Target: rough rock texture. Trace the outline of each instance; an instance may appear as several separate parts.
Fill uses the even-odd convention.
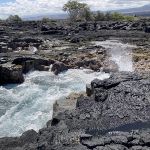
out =
[[[23,72],[26,73],[32,70],[36,70],[45,71],[46,67],[48,67],[55,62],[52,60],[47,59],[43,58],[33,57],[19,57],[15,59],[14,59],[12,63],[17,65],[21,65],[23,68]]]
[[[51,70],[52,71],[53,71],[55,75],[58,75],[60,73],[69,69],[70,68],[63,63],[59,62],[55,62],[52,67]]]
[[[18,65],[14,65],[9,63],[4,64],[0,65],[0,84],[15,83],[22,83],[24,81],[23,72],[22,66]]]
[[[37,136],[36,132],[30,131],[26,132],[29,134],[23,134],[23,136],[16,138],[4,138],[0,139],[0,149],[5,150],[9,150],[13,148],[13,150],[37,150],[35,149],[42,150],[86,150],[90,149],[95,150],[150,150],[150,115],[150,78],[143,78],[139,75],[131,73],[127,73],[117,73],[113,74],[110,78],[102,81],[97,79],[91,82],[91,89],[89,86],[88,90],[92,90],[88,93],[89,97],[82,96],[78,98],[76,105],[76,109],[65,110],[58,113],[54,114],[52,120],[47,123],[47,127],[40,130]],[[30,140],[31,137],[35,137],[33,138]],[[34,136],[29,136],[33,134]]]
[[[150,52],[149,48],[135,48],[137,49],[133,50],[133,59],[134,63],[133,61],[134,68],[136,72],[144,72],[142,73],[150,72]]]
[[[4,60],[3,63],[0,64],[0,84],[5,84],[18,83],[22,83],[24,80],[23,73],[28,73],[30,71],[35,70],[44,71],[48,71],[50,69],[50,65],[54,63],[54,61],[52,60],[47,59],[43,58],[27,57],[17,57],[11,62],[5,62],[5,58]],[[61,71],[60,69],[59,72]]]
[[[59,107],[55,103],[55,108],[57,107],[58,112],[55,112],[52,119],[47,123],[47,127],[42,129],[37,133],[33,130],[25,132],[21,137],[11,138],[0,138],[0,150],[85,150],[89,149],[96,150],[150,150],[150,115],[150,78],[145,76],[145,78],[132,73],[117,73],[112,75],[110,79],[102,81],[98,80],[94,80],[91,84],[87,86],[87,97],[81,96],[77,99],[76,108],[67,110],[59,111]],[[81,22],[71,25],[58,23],[57,21],[51,24],[48,24],[36,21],[27,21],[16,24],[6,23],[0,23],[0,84],[11,83],[19,83],[23,82],[23,77],[22,73],[26,73],[31,70],[49,70],[49,65],[54,64],[52,68],[55,74],[57,74],[70,68],[81,68],[79,67],[89,68],[98,71],[102,69],[106,72],[116,72],[118,69],[115,63],[109,61],[105,51],[102,47],[89,45],[88,41],[95,40],[99,40],[101,41],[114,38],[118,38],[122,41],[131,43],[142,47],[140,54],[143,53],[143,48],[147,49],[143,56],[139,56],[138,51],[133,52],[133,60],[138,63],[134,64],[136,72],[139,67],[144,68],[149,68],[150,31],[149,24],[150,20],[146,19],[142,20],[133,22],[113,22],[109,21],[99,22]],[[37,48],[37,52],[32,52],[29,46],[33,46]]]
[[[136,45],[145,47],[150,48],[150,36],[149,31],[150,19],[141,19],[136,21],[130,22],[110,21],[84,22],[80,22],[69,24],[63,20],[63,21],[58,20],[54,21],[48,23],[39,21],[25,21],[17,23],[0,22],[0,64],[8,62],[10,58],[14,57],[13,59],[20,57],[39,57],[45,60],[45,58],[55,60],[64,63],[66,66],[70,66],[72,68],[77,68],[84,67],[96,71],[103,70],[107,72],[116,72],[118,69],[114,63],[110,63],[106,57],[106,52],[103,48],[89,45],[88,42],[92,40],[97,40],[101,41],[113,38],[116,38],[124,42],[128,42]],[[25,63],[26,68],[25,70],[23,66],[23,72],[28,72],[28,70],[35,69],[36,65],[34,65],[31,59]],[[37,70],[50,70],[45,63],[37,66]],[[149,62],[148,59],[146,63],[140,62],[139,63],[143,63],[141,71],[146,65],[149,69]],[[137,66],[141,66],[140,64],[135,65]]]
[[[38,135],[34,130],[30,130],[28,131],[24,133],[23,133],[21,137],[11,138],[6,138],[0,139],[0,149],[3,150],[7,149],[12,150],[16,150],[27,149],[28,145],[30,145],[30,150],[33,144],[35,147]]]
[[[92,39],[99,38],[103,40],[106,39],[111,36],[112,37],[122,37],[126,40],[130,42],[131,42],[130,37],[134,38],[133,39],[133,43],[138,38],[143,39],[139,42],[142,42],[149,37],[150,29],[150,20],[148,19],[142,19],[137,21],[129,22],[110,21],[84,22],[79,22],[71,25],[64,21],[56,21],[52,23],[48,23],[39,21],[26,21],[18,23],[14,23],[2,22],[0,24],[0,53],[12,52],[18,50],[18,49],[22,51],[23,50],[29,49],[30,46],[34,46],[34,47],[38,48],[44,43],[45,39],[58,38],[67,40],[73,43],[80,43],[83,41],[91,40]]]

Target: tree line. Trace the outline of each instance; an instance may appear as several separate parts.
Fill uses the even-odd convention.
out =
[[[120,13],[116,12],[110,13],[112,12],[103,12],[99,11],[95,12],[92,12],[89,6],[85,3],[78,2],[77,0],[70,0],[65,4],[64,5],[62,10],[68,13],[70,21],[72,22],[85,21],[134,21],[135,19],[135,17],[134,16],[130,16],[124,15]],[[8,22],[13,22],[18,23],[22,21],[22,18],[17,15],[11,15],[5,20]],[[48,18],[44,18],[43,17],[42,22],[49,22],[52,20]]]
[[[70,20],[73,21],[103,21],[132,21],[136,18],[134,16],[130,16],[124,15],[120,13],[116,12],[110,13],[112,12],[100,12],[102,11],[93,12],[91,11],[89,6],[85,3],[81,3],[76,0],[70,0],[63,6],[63,10],[68,13]]]

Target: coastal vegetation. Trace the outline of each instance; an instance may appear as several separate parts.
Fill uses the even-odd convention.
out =
[[[16,15],[11,15],[5,20],[8,22],[12,22],[17,23],[22,22],[22,18],[20,16]]]
[[[67,12],[71,21],[134,21],[136,17],[132,16],[125,15],[117,12],[104,12],[98,11],[96,12],[92,12],[89,6],[85,3],[81,3],[75,0],[69,0],[63,7],[63,11]]]

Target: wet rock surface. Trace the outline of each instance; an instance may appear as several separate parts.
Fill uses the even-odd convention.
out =
[[[55,75],[57,75],[61,72],[66,71],[70,68],[64,64],[60,62],[55,62],[52,67],[51,70],[52,71],[53,71]]]
[[[149,128],[150,124],[150,120],[149,116],[150,112],[150,82],[149,78],[143,78],[142,76],[132,73],[117,73],[113,74],[110,78],[102,81],[97,79],[91,82],[91,93],[88,97],[84,96],[80,96],[77,101],[75,109],[66,110],[54,113],[52,120],[47,123],[47,127],[40,130],[38,134],[33,131],[28,131],[27,134],[25,132],[21,137],[15,138],[0,138],[0,149],[12,149],[12,144],[14,149],[38,149],[42,150],[57,149],[55,150],[63,149],[67,150],[74,149],[91,149],[95,150],[99,149],[103,149],[110,150],[108,149],[120,150],[124,149],[126,150],[139,149],[146,150],[150,149],[150,132]],[[30,140],[27,138],[33,138]]]
[[[22,66],[18,65],[15,65],[7,63],[7,64],[0,65],[0,82],[1,84],[14,83],[22,83],[24,81],[23,72]]]

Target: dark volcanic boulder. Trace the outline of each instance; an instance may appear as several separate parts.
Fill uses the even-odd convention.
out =
[[[52,73],[53,71],[55,75],[58,75],[60,73],[69,69],[70,68],[63,63],[59,62],[55,62],[52,67],[51,69]]]
[[[50,69],[48,69],[50,65],[54,63],[54,61],[52,60],[42,58],[26,57],[19,57],[15,59],[14,60],[12,63],[17,65],[21,65],[23,68],[23,73],[26,73],[33,70],[46,71]]]
[[[22,66],[18,65],[16,65],[7,63],[5,64],[0,65],[0,84],[4,84],[17,83],[22,83],[24,80]]]
[[[147,26],[145,29],[146,34],[147,33],[150,33],[150,26]]]
[[[12,63],[12,64],[21,65],[23,69],[23,73],[26,73],[34,69],[34,59],[29,57],[19,57],[15,59],[14,59]]]
[[[71,37],[70,42],[73,43],[80,43],[82,41],[84,41],[82,40],[86,37],[83,36],[78,35]]]

